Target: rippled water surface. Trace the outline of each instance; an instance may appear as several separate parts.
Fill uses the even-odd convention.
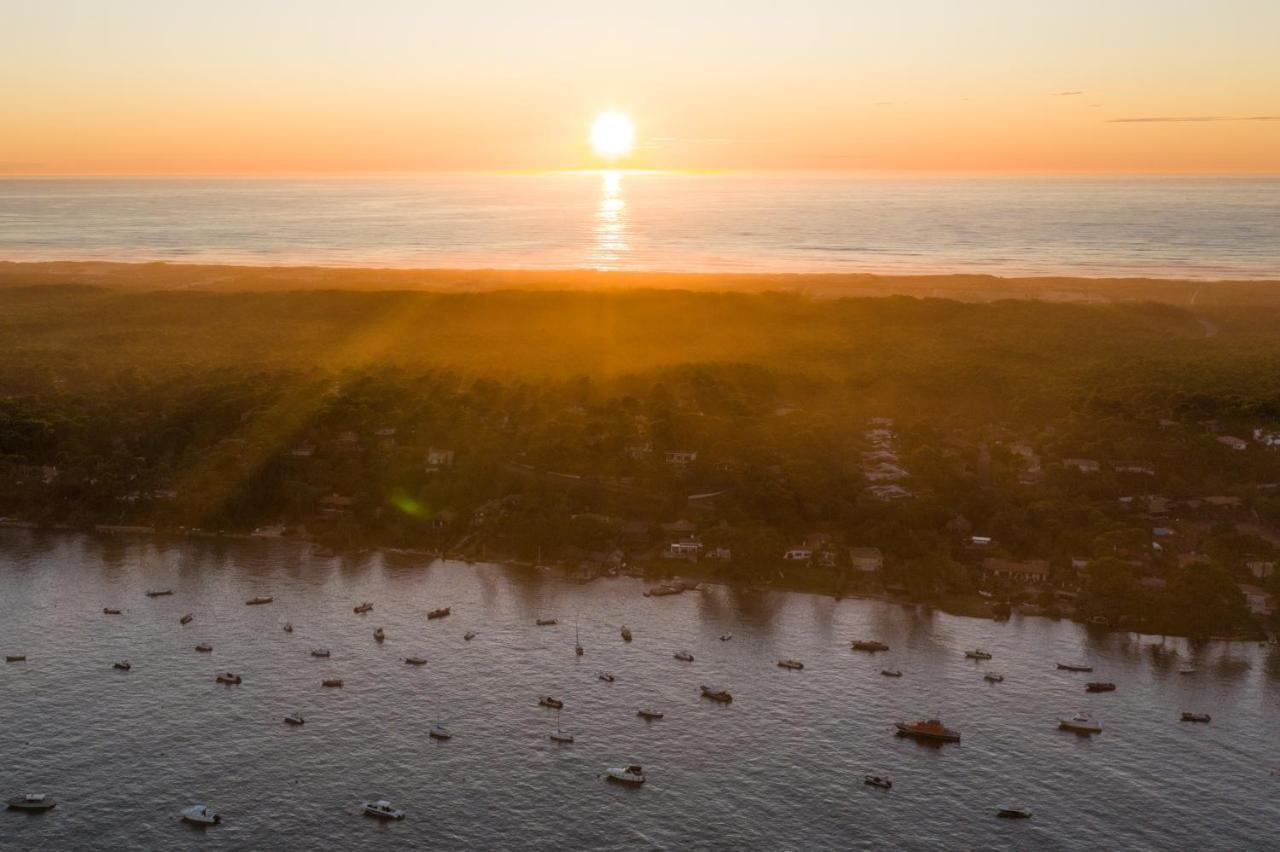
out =
[[[87,259],[411,267],[576,268],[684,271],[954,272],[1023,275],[1145,276],[1195,278],[1280,278],[1280,177],[863,178],[838,174],[682,174],[610,172],[513,175],[462,174],[339,179],[0,179],[0,260]]]
[[[1280,781],[1280,653],[1249,643],[1192,648],[1182,641],[1097,632],[1069,622],[1017,618],[1000,624],[879,602],[718,588],[676,597],[644,599],[638,580],[606,580],[578,586],[540,572],[442,562],[401,554],[319,559],[306,545],[286,542],[162,542],[0,530],[0,653],[29,656],[0,668],[0,794],[44,790],[61,803],[46,815],[0,812],[0,847],[18,849],[376,849],[398,842],[442,849],[582,848],[707,849],[983,848],[1233,850],[1275,848]],[[962,743],[932,748],[893,736],[892,722],[935,714],[964,734]],[[1106,730],[1090,739],[1056,730],[1056,717],[1081,709],[1092,711]],[[611,786],[598,773],[622,762],[643,763],[649,780],[641,790]],[[409,814],[404,822],[384,825],[359,815],[360,801],[388,797]],[[223,812],[224,824],[204,831],[183,827],[177,814],[194,801]],[[565,700],[559,723],[578,738],[570,747],[549,742],[558,715],[536,705],[546,692]],[[886,655],[852,653],[849,639],[876,636],[893,647]],[[720,683],[735,694],[730,706],[699,699],[699,683]],[[994,809],[1011,801],[1033,809],[1031,821],[998,820]],[[863,785],[864,772],[890,775],[896,786],[887,793]],[[1082,685],[1090,678],[1117,682],[1114,694],[1086,695]],[[426,732],[437,716],[453,731],[451,742],[431,741]],[[1091,662],[1092,676],[1056,671],[1058,660]],[[1212,712],[1210,725],[1180,723],[1182,709]],[[979,644],[994,652],[990,663],[967,661],[962,651]],[[214,674],[227,668],[243,674],[238,688],[216,684]],[[634,714],[643,705],[666,711],[663,721],[645,723]],[[777,668],[782,657],[803,659],[804,672]],[[244,606],[246,598],[274,594],[271,606]],[[453,615],[428,622],[426,612],[446,604]],[[295,710],[308,720],[300,729],[282,723]],[[988,668],[1007,675],[1000,685],[982,681]],[[418,669],[399,661],[409,654],[430,659]],[[330,675],[344,678],[343,690],[320,687]],[[320,644],[333,651],[328,661],[308,656]],[[878,675],[886,665],[903,669],[901,680]],[[573,656],[575,620],[586,654]],[[376,605],[368,616],[351,612],[364,599]],[[684,647],[696,655],[693,664],[671,658]],[[618,637],[623,622],[636,633],[630,645]],[[559,617],[557,627],[535,628],[539,617]],[[612,685],[595,678],[601,668],[617,674]],[[127,674],[110,666],[124,657],[134,664]],[[173,588],[172,597],[144,597],[157,588]]]

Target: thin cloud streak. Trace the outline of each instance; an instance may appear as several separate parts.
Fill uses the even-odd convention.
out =
[[[1280,115],[1263,115],[1261,116],[1176,116],[1154,117],[1132,117],[1109,119],[1107,123],[1177,123],[1181,122],[1190,123],[1223,122],[1267,122],[1280,121]]]
[[[1059,92],[1050,93],[1050,96],[1056,97],[1060,97],[1075,96],[1084,94],[1084,91],[1063,91]]]

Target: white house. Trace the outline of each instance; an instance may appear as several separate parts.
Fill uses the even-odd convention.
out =
[[[1248,606],[1252,614],[1259,616],[1268,617],[1274,612],[1273,600],[1267,591],[1259,587],[1248,584],[1238,584],[1238,588],[1245,597]]]
[[[430,468],[448,467],[454,463],[455,453],[453,450],[433,447],[429,447],[425,455],[425,463]]]
[[[1241,451],[1246,450],[1248,446],[1248,442],[1240,438],[1227,435],[1217,436],[1217,441],[1236,451]]]
[[[813,549],[806,547],[794,547],[787,550],[783,555],[783,559],[787,561],[809,561],[813,555]]]
[[[664,462],[668,464],[679,465],[687,465],[697,460],[698,455],[698,451],[664,451]]]

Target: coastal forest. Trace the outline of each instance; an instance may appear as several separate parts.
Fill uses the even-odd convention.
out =
[[[7,524],[175,535],[303,536],[334,550],[389,547],[553,565],[583,578],[620,571],[847,594],[883,594],[978,614],[1032,612],[1160,633],[1255,636],[1276,627],[1271,603],[1280,581],[1280,305],[1210,297],[1195,305],[1155,300],[1088,301],[996,296],[983,300],[696,288],[534,288],[442,292],[405,289],[147,289],[9,275],[0,289],[0,515]]]

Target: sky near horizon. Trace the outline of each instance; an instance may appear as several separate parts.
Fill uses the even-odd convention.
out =
[[[814,169],[970,172],[1280,172],[1280,0],[1082,0],[1074,4],[1036,0],[771,0],[649,0],[645,2],[472,0],[463,4],[402,0],[194,3],[151,0],[0,0],[0,174],[246,174],[388,172],[449,169],[522,170],[598,167],[586,140],[593,117],[609,108],[627,113],[636,125],[636,150],[621,166],[676,169]]]

